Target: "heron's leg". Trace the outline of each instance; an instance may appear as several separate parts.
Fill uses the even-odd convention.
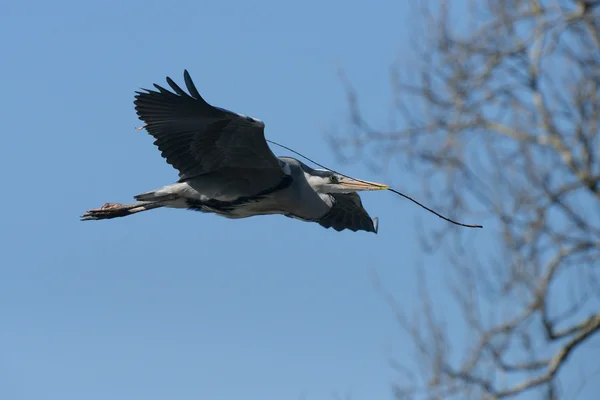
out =
[[[103,204],[105,205],[99,208],[89,210],[82,215],[80,219],[83,221],[90,220],[108,219],[127,216],[139,212],[161,207],[164,205],[159,202],[146,201],[142,201],[130,204],[110,203]]]

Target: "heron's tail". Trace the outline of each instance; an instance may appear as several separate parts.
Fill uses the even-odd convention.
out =
[[[134,199],[138,201],[148,201],[152,202],[163,201],[170,195],[160,194],[156,192],[158,191],[151,191],[136,195],[134,197]]]
[[[162,207],[164,206],[164,202],[144,201],[134,203],[130,204],[106,203],[103,207],[89,210],[80,217],[81,221],[92,220],[110,219],[114,218],[128,216],[140,212]]]

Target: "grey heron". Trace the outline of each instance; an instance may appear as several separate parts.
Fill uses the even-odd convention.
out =
[[[210,105],[200,94],[186,69],[183,75],[188,94],[167,76],[166,80],[172,92],[154,83],[155,90],[142,89],[136,92],[134,103],[136,112],[148,133],[155,138],[155,144],[167,162],[179,171],[179,179],[176,183],[134,196],[137,202],[130,204],[107,203],[101,208],[89,210],[81,216],[81,220],[96,220],[116,218],[162,207],[190,209],[235,219],[261,215],[278,214],[304,221],[316,222],[327,229],[378,232],[378,218],[372,219],[364,208],[357,192],[390,189],[387,185],[355,179],[324,169],[314,169],[296,159],[289,157],[276,157],[269,148],[264,135],[265,124],[261,120]]]

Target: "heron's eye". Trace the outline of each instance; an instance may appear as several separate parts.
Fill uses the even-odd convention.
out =
[[[329,177],[331,183],[339,183],[339,182],[338,178],[334,175],[331,175],[330,178]]]

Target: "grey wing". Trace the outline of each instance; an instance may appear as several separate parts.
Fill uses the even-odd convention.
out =
[[[145,124],[146,130],[156,139],[154,143],[159,149],[165,160],[179,171],[180,180],[185,180],[206,174],[215,173],[223,178],[238,182],[241,186],[239,195],[250,195],[275,186],[283,179],[284,175],[279,162],[266,143],[264,136],[264,122],[212,106],[201,97],[188,72],[184,70],[184,78],[189,94],[184,91],[167,76],[167,82],[174,93],[154,84],[158,91],[145,89],[141,92],[137,91],[134,102],[137,115]]]
[[[325,228],[332,228],[337,231],[341,231],[347,229],[354,231],[362,230],[369,232],[377,233],[378,229],[378,218],[371,219],[367,211],[363,208],[361,200],[358,194],[354,193],[347,194],[334,194],[330,195],[334,198],[334,204],[330,211],[324,216],[320,218],[317,222]]]

